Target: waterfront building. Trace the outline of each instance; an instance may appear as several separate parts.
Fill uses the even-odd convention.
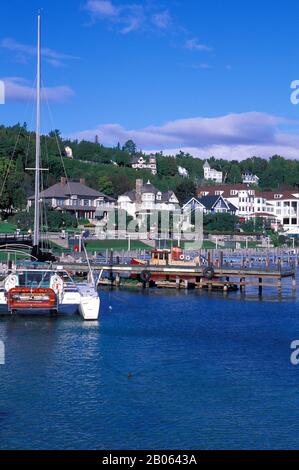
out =
[[[85,218],[91,220],[95,218],[96,211],[109,211],[114,210],[116,201],[111,197],[106,195],[87,186],[84,179],[80,179],[80,182],[69,181],[65,178],[61,178],[61,181],[45,190],[40,193],[41,200],[51,208],[63,212],[70,212],[75,213],[78,218]],[[28,200],[27,205],[28,209],[34,205],[34,196],[31,196]]]

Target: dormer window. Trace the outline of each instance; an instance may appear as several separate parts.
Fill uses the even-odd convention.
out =
[[[162,195],[159,191],[157,194],[157,200],[161,200],[162,199]]]
[[[281,199],[282,197],[282,195],[280,194],[275,194],[274,197],[274,199]]]

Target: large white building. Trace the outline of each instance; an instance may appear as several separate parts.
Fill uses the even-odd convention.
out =
[[[220,196],[230,203],[237,207],[236,215],[244,220],[248,220],[259,217],[262,217],[269,220],[274,229],[282,229],[286,232],[290,232],[299,227],[299,192],[292,190],[273,191],[261,192],[243,184],[237,185],[228,185],[200,187],[198,191],[198,196]]]
[[[256,195],[255,216],[259,216],[261,213],[265,215],[268,214],[274,216],[277,222],[277,225],[283,227],[284,231],[288,232],[293,230],[297,227],[299,227],[299,193],[295,190],[282,190],[284,191],[270,192],[257,192]]]
[[[161,192],[148,181],[145,185],[142,179],[136,179],[136,188],[118,197],[118,208],[125,211],[135,219],[137,215],[144,214],[149,214],[156,211],[180,212],[180,207],[179,202],[173,191]]]
[[[223,182],[223,173],[214,169],[212,169],[207,161],[206,161],[203,167],[204,173],[204,179],[206,180],[210,180],[220,184]]]

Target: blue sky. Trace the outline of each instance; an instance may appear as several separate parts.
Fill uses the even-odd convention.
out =
[[[47,131],[54,127],[60,129],[64,136],[93,139],[97,133],[101,142],[111,146],[132,137],[143,150],[162,150],[167,154],[182,149],[203,157],[243,158],[254,154],[267,157],[277,152],[291,158],[299,156],[299,107],[290,103],[290,83],[299,78],[298,16],[299,4],[294,0],[283,1],[191,0],[65,0],[61,2],[42,0],[26,2],[19,0],[2,1],[1,10],[0,55],[0,78],[6,83],[6,104],[0,106],[0,122],[5,124],[26,121],[33,127],[34,93],[31,89],[35,79],[36,14],[39,7],[43,7],[43,80],[54,119],[52,124],[44,104],[43,129]]]

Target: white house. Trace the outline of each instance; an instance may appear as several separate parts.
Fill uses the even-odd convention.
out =
[[[179,202],[173,191],[161,192],[148,181],[145,185],[142,179],[136,179],[136,186],[135,190],[130,191],[118,197],[118,208],[125,211],[134,218],[139,214],[147,214],[156,211],[180,212],[180,207]]]
[[[156,156],[154,155],[145,156],[141,155],[136,155],[138,156],[133,156],[132,159],[131,165],[133,169],[140,170],[150,170],[153,175],[157,175],[157,167]]]
[[[64,151],[65,155],[67,158],[71,158],[72,160],[73,156],[73,151],[71,147],[67,146],[68,147],[65,147]]]
[[[211,180],[217,183],[220,183],[220,185],[223,181],[223,173],[214,169],[212,169],[207,161],[206,161],[203,167],[204,173],[204,179],[207,180]]]
[[[242,175],[242,179],[244,184],[253,185],[258,185],[259,183],[260,178],[256,175],[249,171],[245,171]]]

